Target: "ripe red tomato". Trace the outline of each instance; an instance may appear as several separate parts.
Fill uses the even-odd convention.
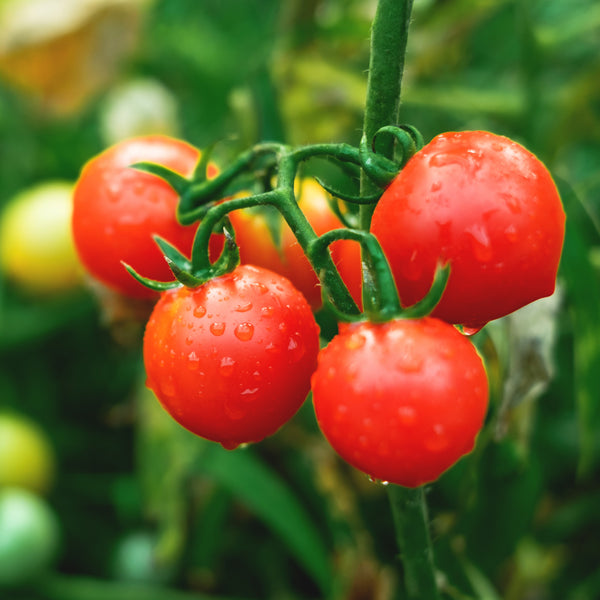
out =
[[[462,456],[471,451],[486,414],[488,398],[487,376],[481,359],[471,342],[454,327],[438,319],[429,317],[417,320],[400,319],[378,324],[367,322],[346,325],[319,355],[318,367],[312,378],[313,402],[318,423],[323,433],[337,453],[347,462],[374,478],[408,487],[415,487],[434,480]]]
[[[231,448],[243,443],[259,441],[272,434],[294,415],[308,394],[319,348],[319,331],[310,308],[303,296],[284,277],[262,268],[242,265],[230,273],[214,279],[194,289],[182,287],[165,292],[155,306],[144,335],[144,359],[147,375],[147,384],[174,419],[193,433]]]
[[[451,273],[445,292],[433,315],[452,323],[478,327],[553,292],[564,238],[565,215],[557,189],[547,169],[536,157],[514,141],[483,131],[448,132],[438,136],[411,158],[384,193],[373,214],[371,230],[379,240],[391,265],[403,305],[409,306],[423,298],[431,285],[436,265],[439,261],[451,263]]]
[[[72,228],[76,248],[84,266],[93,277],[123,295],[139,298],[154,298],[156,293],[138,282],[126,271],[121,261],[126,262],[142,275],[151,279],[170,281],[173,276],[160,250],[151,237],[158,234],[189,256],[196,228],[183,226],[176,220],[177,193],[160,177],[130,168],[131,164],[142,161],[158,163],[188,177],[192,173],[200,156],[199,151],[185,142],[164,136],[156,135],[128,139],[118,143],[93,158],[85,165],[75,186]]]
[[[288,225],[279,215],[275,215],[281,238],[279,248],[276,244],[270,231],[267,220],[261,210],[246,209],[230,212],[230,218],[236,234],[236,241],[240,250],[240,259],[243,264],[251,264],[269,269],[289,279],[293,284],[306,298],[313,309],[317,310],[321,305],[321,290],[318,278]],[[327,192],[313,179],[305,178],[300,181],[300,192],[298,204],[318,236],[335,228],[342,227],[342,223],[331,209],[327,199]],[[334,245],[343,244],[339,242]]]

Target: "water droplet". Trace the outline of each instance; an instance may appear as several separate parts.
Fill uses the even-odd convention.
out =
[[[176,394],[176,390],[173,381],[170,376],[166,381],[162,381],[160,384],[160,391],[162,395],[169,398],[173,398]]]
[[[278,327],[278,329],[282,332],[283,332],[287,331],[288,327],[288,326],[285,322],[281,322]]]
[[[433,182],[430,189],[431,192],[434,193],[440,190],[442,186],[440,182],[438,181],[434,182]]]
[[[467,336],[470,336],[474,335],[480,331],[486,325],[484,324],[475,326],[470,326],[464,325],[460,326],[460,329],[463,334]]]
[[[254,307],[253,306],[252,302],[248,301],[249,302],[240,303],[233,309],[237,312],[246,312],[252,309]]]
[[[244,390],[241,392],[241,396],[243,396],[245,400],[250,400],[252,396],[256,394],[259,390],[259,389],[260,388],[257,387],[253,388],[248,388]]]
[[[269,290],[268,286],[260,282],[256,282],[254,285],[260,294],[262,295],[268,292]]]
[[[300,338],[290,337],[288,343],[287,349],[290,356],[290,362],[294,363],[301,360],[305,353],[305,346]]]
[[[504,232],[506,237],[508,241],[513,242],[517,241],[518,237],[518,233],[516,228],[514,224],[511,224],[506,228]]]
[[[226,326],[226,324],[222,322],[212,322],[209,328],[211,333],[216,336],[220,336],[224,334]]]
[[[240,446],[238,442],[227,440],[223,441],[221,441],[221,444],[224,449],[229,450],[234,450]]]
[[[449,153],[438,153],[431,156],[429,160],[429,165],[432,167],[444,167],[454,165],[468,165],[468,160],[466,156],[457,154]]]
[[[206,308],[202,305],[198,305],[194,308],[193,313],[193,315],[198,318],[202,318],[206,313]]]
[[[470,237],[472,249],[476,260],[480,262],[489,262],[492,258],[493,255],[491,243],[486,229],[481,225],[474,225],[466,232]]]
[[[275,354],[275,353],[279,353],[281,352],[281,348],[277,346],[274,342],[270,342],[264,347],[267,352]]]
[[[442,451],[446,449],[448,445],[448,441],[445,435],[445,430],[442,424],[436,424],[433,428],[433,434],[424,439],[424,444],[426,449],[431,452],[438,452]]]
[[[272,317],[275,311],[274,307],[272,306],[263,306],[261,309],[261,314],[266,317]]]
[[[219,372],[222,376],[227,377],[231,376],[233,374],[236,361],[231,357],[226,356],[221,358],[219,368]]]
[[[191,370],[195,370],[199,369],[200,363],[200,359],[194,350],[188,354],[188,368]]]
[[[194,337],[190,336],[187,336],[185,340],[186,345],[192,345],[194,342]]]
[[[397,410],[398,417],[400,422],[404,425],[413,425],[416,421],[416,412],[414,408],[410,406],[400,406]]]
[[[509,210],[514,214],[520,214],[522,211],[520,200],[511,194],[507,193],[503,193],[501,196]]]
[[[408,261],[403,261],[400,268],[403,276],[410,281],[416,281],[421,277],[422,273],[422,266],[419,262],[418,251],[414,249]]]
[[[248,341],[252,339],[254,332],[254,327],[252,323],[244,322],[237,325],[234,331],[235,336],[241,341]]]

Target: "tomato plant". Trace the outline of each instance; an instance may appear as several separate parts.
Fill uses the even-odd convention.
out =
[[[2,214],[0,224],[0,264],[4,272],[17,284],[24,289],[34,294],[45,294],[63,292],[74,288],[80,284],[82,279],[82,270],[73,243],[70,228],[72,209],[73,183],[61,180],[53,180],[40,183],[24,190],[12,198]]]
[[[18,586],[35,578],[51,565],[57,554],[59,545],[59,525],[56,515],[45,501],[27,490],[14,487],[6,487],[0,490],[0,587]]]
[[[166,182],[157,176],[134,169],[130,165],[141,161],[158,163],[184,176],[192,174],[200,156],[200,151],[185,142],[164,136],[156,135],[127,139],[112,146],[89,161],[83,168],[75,187],[72,227],[76,248],[87,271],[95,278],[123,295],[141,298],[154,298],[156,293],[134,280],[124,268],[122,262],[129,264],[144,276],[159,280],[172,280],[172,275],[162,253],[153,240],[154,234],[163,238],[189,256],[196,228],[181,225],[176,218],[177,194]]]
[[[266,268],[284,276],[304,295],[313,309],[318,309],[321,305],[321,289],[319,280],[303,250],[289,226],[274,207],[260,207],[255,209],[246,209],[230,212],[230,218],[236,234],[236,241],[239,246],[241,262]],[[343,225],[330,207],[327,193],[313,178],[303,178],[299,184],[298,204],[318,236]]]
[[[20,415],[9,413],[0,413],[0,486],[16,486],[25,488],[37,493],[46,492],[50,487],[54,478],[55,464],[55,458],[54,451],[47,436],[43,430],[33,422]]]
[[[437,263],[451,263],[451,273],[446,290],[433,315],[452,323],[478,327],[553,292],[564,238],[565,215],[557,189],[545,166],[529,151],[507,138],[482,131],[441,133],[412,157],[384,193],[374,211],[371,230],[379,240],[390,262],[403,305],[409,306],[423,298],[430,286]]]
[[[438,319],[428,317],[421,319],[398,319],[383,323],[362,322],[346,325],[319,355],[318,367],[312,379],[313,402],[318,423],[325,437],[344,460],[373,478],[409,487],[415,487],[434,480],[462,456],[471,451],[486,414],[488,394],[487,376],[481,359],[471,342],[452,326]]]
[[[196,288],[178,287],[165,292],[156,305],[147,325],[144,340],[144,356],[149,386],[176,421],[199,436],[233,447],[242,443],[259,441],[278,430],[299,408],[310,390],[310,377],[315,367],[319,344],[318,328],[306,299],[284,277],[261,268],[243,265],[230,273],[215,278]]]

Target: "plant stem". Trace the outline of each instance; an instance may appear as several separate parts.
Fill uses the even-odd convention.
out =
[[[407,595],[407,600],[439,600],[440,596],[436,580],[433,559],[433,554],[428,526],[427,511],[423,487],[412,489],[390,484],[387,489],[392,511],[400,554],[404,569],[404,578]]]
[[[402,79],[404,68],[409,26],[413,0],[379,0],[372,27],[369,72],[363,128],[363,135],[369,144],[378,129],[385,126],[397,124],[399,111]],[[363,207],[361,211],[361,227],[368,231],[372,212],[372,207]],[[361,195],[367,195],[374,190],[374,186],[364,175],[361,181]],[[393,140],[388,139],[382,146],[380,151],[389,158],[393,158]]]

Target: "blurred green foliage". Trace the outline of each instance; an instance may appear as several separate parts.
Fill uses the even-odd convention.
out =
[[[426,139],[451,129],[487,129],[520,141],[544,160],[559,182],[569,221],[559,280],[560,295],[528,312],[527,320],[512,316],[489,325],[474,338],[487,360],[493,394],[490,415],[476,450],[428,489],[435,552],[447,599],[590,600],[600,597],[600,511],[600,393],[596,382],[600,368],[600,5],[592,0],[415,0],[400,119],[418,127]],[[336,459],[318,432],[309,402],[281,432],[258,446],[230,453],[197,439],[170,421],[144,386],[138,335],[126,344],[107,327],[95,298],[84,288],[52,299],[30,296],[0,275],[0,407],[16,410],[37,421],[48,433],[58,456],[57,482],[47,498],[61,522],[63,543],[56,571],[24,588],[0,593],[7,600],[182,599],[402,599],[394,538],[384,487],[369,482]],[[218,139],[223,160],[258,140],[275,139],[296,143],[359,140],[365,94],[369,28],[376,2],[360,0],[156,0],[145,5],[139,39],[111,79],[75,111],[57,115],[48,110],[43,100],[0,79],[0,208],[21,189],[51,178],[75,180],[83,163],[106,146],[107,99],[117,86],[143,77],[160,83],[175,98],[179,135],[202,148]]]

